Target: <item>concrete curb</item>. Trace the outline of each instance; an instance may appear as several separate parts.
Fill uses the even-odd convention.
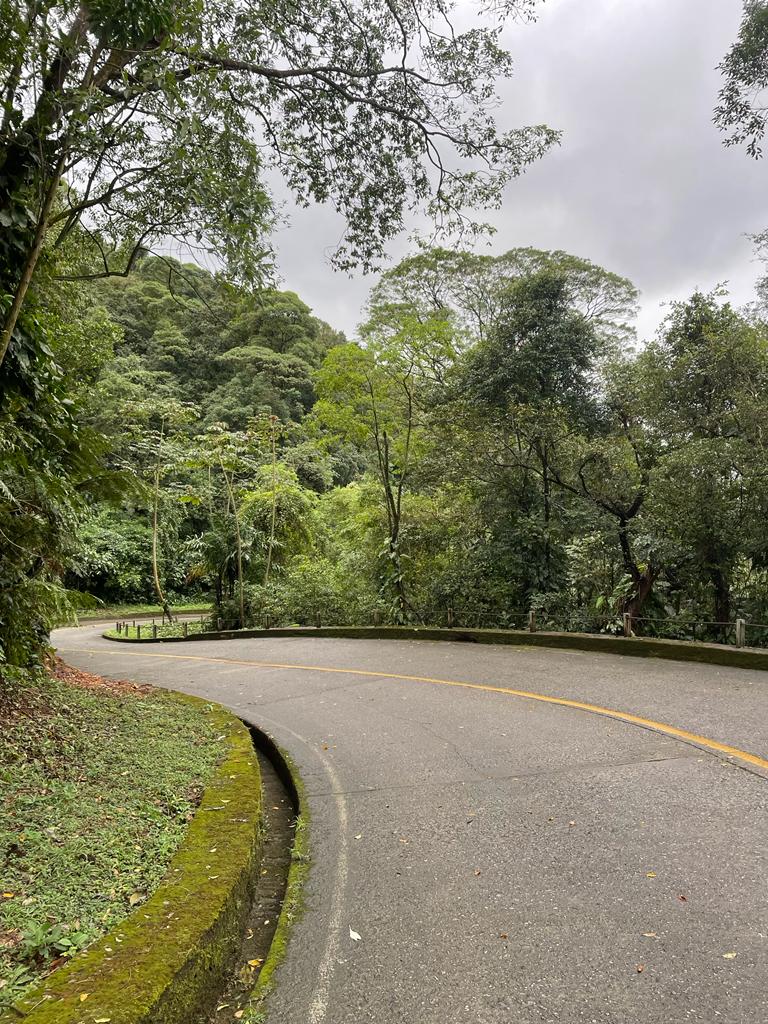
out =
[[[263,1013],[264,1004],[274,985],[274,973],[284,960],[291,931],[303,910],[302,894],[310,866],[309,831],[310,813],[301,776],[292,758],[274,740],[270,735],[257,727],[253,727],[253,741],[256,746],[271,762],[291,799],[296,817],[296,825],[286,888],[278,922],[269,950],[254,987],[249,996],[243,1024],[257,1024],[264,1020]]]
[[[649,657],[768,671],[768,651],[720,645],[656,639],[629,638],[592,634],[498,630],[451,629],[428,627],[393,627],[294,627],[238,630],[192,634],[187,637],[145,638],[139,640],[103,633],[103,637],[114,642],[134,644],[191,642],[195,641],[258,638],[296,637],[448,641],[521,646],[548,647],[636,657]]]
[[[241,927],[250,908],[260,870],[262,824],[261,777],[250,731],[235,715],[214,704],[211,714],[225,741],[226,753],[204,793],[184,840],[171,862],[166,878],[152,896],[117,927],[66,966],[57,971],[0,1017],[1,1024],[97,1024],[186,1024],[213,1007],[239,949]],[[209,702],[176,693],[178,698],[210,708]]]

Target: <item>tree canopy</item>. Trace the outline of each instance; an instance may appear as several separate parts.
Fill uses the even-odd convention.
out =
[[[726,145],[744,145],[751,157],[760,158],[768,120],[768,6],[765,0],[746,0],[739,35],[719,67],[725,80],[720,92],[718,105],[715,112],[716,125],[726,134]]]

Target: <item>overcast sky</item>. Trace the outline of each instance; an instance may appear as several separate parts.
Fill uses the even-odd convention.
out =
[[[504,38],[517,63],[516,79],[504,85],[499,120],[503,127],[544,122],[565,132],[562,144],[509,187],[503,208],[488,218],[498,230],[486,251],[501,252],[516,246],[563,249],[588,258],[633,280],[642,291],[642,311],[638,326],[641,337],[651,336],[663,315],[662,302],[729,281],[735,302],[749,301],[759,269],[745,234],[768,228],[768,159],[755,163],[743,150],[725,149],[711,119],[721,76],[714,69],[737,34],[743,0],[546,0],[536,25],[510,25]],[[341,234],[340,220],[333,210],[316,208],[290,213],[290,224],[279,232],[277,243],[283,286],[295,290],[324,319],[352,335],[374,278],[334,273],[327,258]],[[389,246],[393,262],[408,252],[408,238]]]

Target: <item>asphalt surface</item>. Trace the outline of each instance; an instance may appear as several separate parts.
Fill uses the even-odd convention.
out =
[[[768,673],[550,650],[417,642],[275,639],[127,646],[104,641],[91,626],[57,631],[55,641],[66,661],[81,668],[206,696],[273,734],[295,759],[304,778],[310,806],[313,865],[306,891],[306,911],[295,927],[268,1006],[268,1024],[679,1024],[765,1024],[768,1020],[768,772],[654,731],[591,713],[488,690],[444,685],[439,680],[521,689],[631,712],[768,758]],[[432,682],[389,678],[388,673],[432,678]]]

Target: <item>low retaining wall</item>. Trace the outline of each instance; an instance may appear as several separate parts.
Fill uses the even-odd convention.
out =
[[[104,637],[115,642],[139,644],[148,643],[167,643],[251,638],[314,637],[445,641],[558,648],[639,657],[651,657],[768,671],[768,650],[730,647],[723,645],[643,638],[629,638],[592,634],[487,630],[404,627],[387,627],[294,627],[224,631],[192,634],[187,637],[143,638],[139,640],[105,633]]]
[[[11,1010],[0,1015],[0,1024],[98,1024],[185,1024],[213,1008],[239,948],[241,927],[249,910],[260,870],[262,822],[260,771],[250,732],[234,715],[218,707],[213,710],[215,724],[225,739],[226,753],[204,793],[202,801],[160,887],[118,927],[43,982]],[[177,695],[181,699],[209,705],[197,698]]]

